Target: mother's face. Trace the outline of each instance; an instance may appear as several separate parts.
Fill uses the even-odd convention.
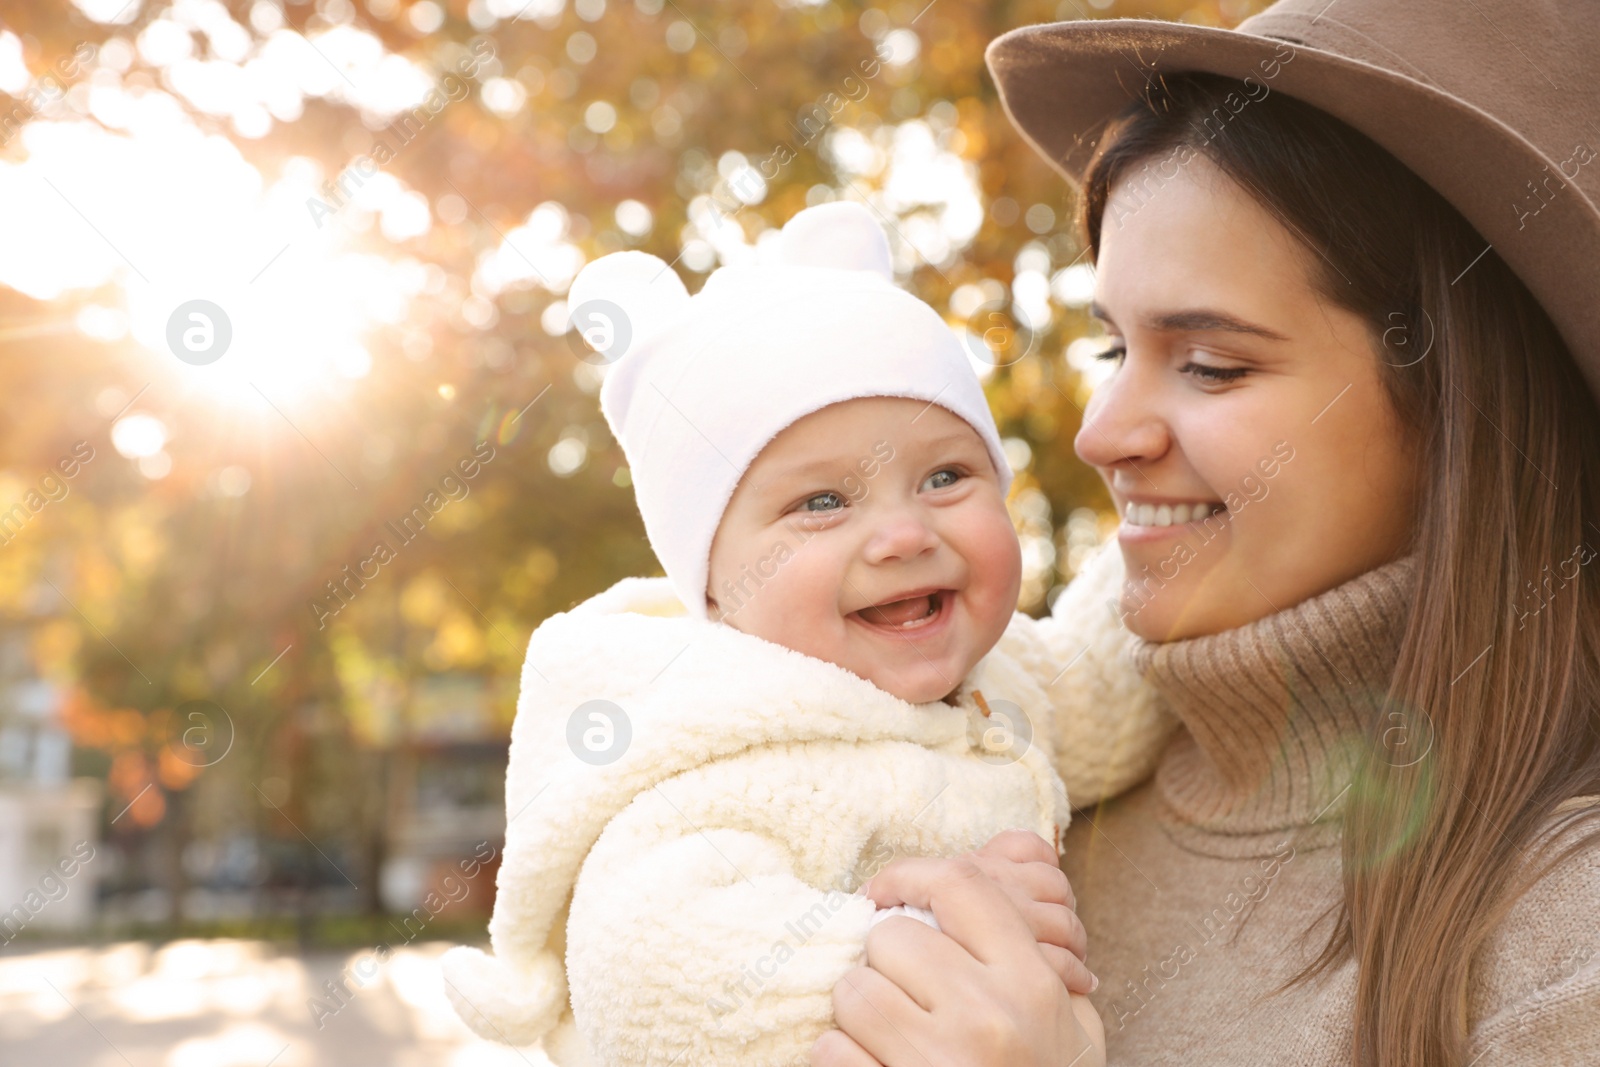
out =
[[[1413,525],[1416,452],[1407,429],[1397,424],[1381,380],[1380,341],[1359,317],[1324,300],[1311,287],[1311,255],[1284,225],[1201,155],[1160,188],[1116,186],[1106,207],[1097,264],[1095,314],[1105,325],[1119,365],[1094,395],[1074,445],[1080,457],[1100,471],[1124,520],[1118,536],[1128,575],[1121,603],[1127,628],[1148,640],[1165,641],[1219,632],[1282,610],[1404,554]]]

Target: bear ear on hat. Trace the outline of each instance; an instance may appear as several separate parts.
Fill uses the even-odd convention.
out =
[[[600,325],[620,351],[602,354],[618,359],[642,339],[659,331],[688,306],[691,299],[681,279],[668,263],[653,255],[636,251],[624,251],[600,257],[582,268],[570,286],[567,297],[570,324],[592,342],[589,330]]]
[[[851,201],[836,201],[809,207],[796,214],[781,230],[776,251],[777,262],[789,265],[872,271],[888,280],[893,281],[892,260],[888,240],[881,224],[867,206]]]

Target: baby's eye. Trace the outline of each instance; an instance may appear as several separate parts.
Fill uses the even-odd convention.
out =
[[[809,498],[801,504],[802,509],[810,511],[826,511],[833,510],[837,507],[843,507],[846,499],[839,493],[832,491],[828,491]],[[812,507],[817,501],[836,501],[834,506]]]
[[[924,484],[927,485],[938,480],[943,476],[948,475],[950,480],[940,482],[931,488],[943,488],[953,484],[962,477],[962,473],[954,468],[946,468],[932,474]]]

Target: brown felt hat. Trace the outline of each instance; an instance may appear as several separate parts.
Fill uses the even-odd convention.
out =
[[[985,55],[1008,115],[1029,142],[1077,187],[1106,125],[1159,74],[1198,71],[1250,80],[1311,104],[1352,126],[1389,151],[1454,205],[1526,284],[1559,328],[1596,397],[1600,397],[1600,117],[1600,4],[1593,0],[1282,0],[1232,30],[1137,19],[1075,21],[1022,27],[992,41]]]

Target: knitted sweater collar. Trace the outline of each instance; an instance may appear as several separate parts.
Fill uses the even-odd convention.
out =
[[[1292,836],[1298,847],[1319,848],[1337,840],[1337,822],[1356,757],[1392,678],[1410,599],[1416,558],[1406,557],[1381,566],[1292,607],[1232,630],[1191,639],[1160,643],[1131,639],[1132,660],[1185,726],[1163,754],[1155,776],[1164,827],[1179,846],[1220,857],[1261,855]]]

